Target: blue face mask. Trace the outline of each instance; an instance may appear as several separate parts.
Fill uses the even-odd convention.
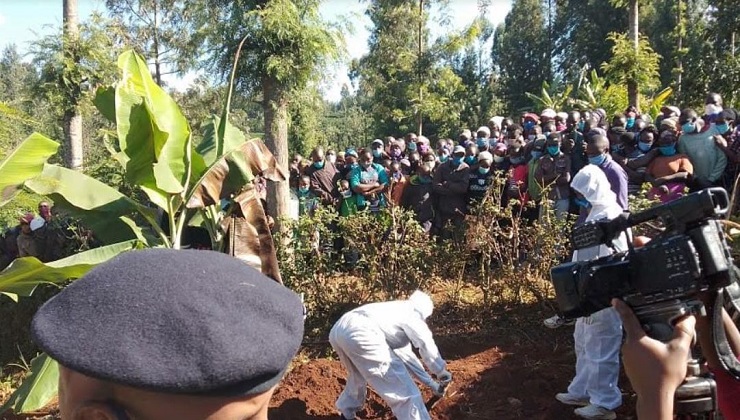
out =
[[[542,152],[540,151],[535,151],[537,150],[533,151],[532,150],[531,156],[532,154],[532,158],[536,160],[540,158],[542,156]]]
[[[629,117],[631,118],[627,118],[626,123],[626,128],[628,129],[630,129],[634,126],[635,122],[635,118],[633,117]]]
[[[526,130],[530,130],[534,128],[536,124],[535,123],[534,121],[528,120],[529,121],[525,121],[523,126]]]
[[[682,125],[682,131],[687,134],[694,133],[696,130],[696,125],[692,123],[687,122]]]
[[[465,163],[466,163],[469,165],[471,165],[475,163],[477,159],[476,158],[475,156],[469,155],[471,156],[466,156],[464,159]]]
[[[451,161],[453,165],[454,166],[458,166],[463,162],[463,158],[459,157],[453,157]]]
[[[726,134],[729,130],[730,128],[728,124],[727,123],[724,123],[720,124],[715,124],[715,127],[718,132],[722,135]]]
[[[651,143],[639,142],[638,142],[637,146],[639,150],[645,153],[646,153],[651,150],[652,145]]]
[[[376,158],[380,157],[381,155],[381,150],[379,149],[373,149],[372,151],[372,155]]]
[[[590,164],[593,164],[599,166],[603,164],[606,160],[606,154],[596,156],[588,158]]]
[[[672,156],[676,154],[676,146],[677,145],[673,144],[672,145],[662,146],[658,148],[660,152],[663,156]]]
[[[584,130],[585,126],[585,121],[579,121],[577,125],[577,129],[582,132]]]
[[[309,191],[309,187],[300,187],[299,189],[299,193],[302,195],[306,195]]]
[[[476,141],[476,143],[479,148],[483,148],[487,146],[488,144],[487,140],[483,138],[478,138]]]
[[[575,198],[574,202],[580,207],[587,208],[588,208],[591,206],[589,202],[586,200],[582,198]]]
[[[619,145],[615,145],[611,146],[611,151],[613,152],[617,152],[623,149],[623,145],[621,144],[617,144]]]
[[[490,171],[490,166],[489,168],[479,167],[478,170],[479,174],[484,175],[488,174]]]
[[[518,157],[510,157],[509,159],[512,165],[519,165],[523,163],[524,163],[524,158],[520,156]]]
[[[449,157],[448,155],[440,155],[439,160],[442,163],[444,163],[448,161]]]
[[[560,147],[558,146],[548,146],[547,149],[548,154],[552,156],[556,156],[559,155],[560,151]]]
[[[325,164],[324,160],[319,162],[314,162],[313,164],[314,168],[319,169],[323,169]]]

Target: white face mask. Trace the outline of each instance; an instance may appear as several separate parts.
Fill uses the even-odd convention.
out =
[[[336,162],[336,155],[328,155],[327,158],[328,159],[330,163],[335,164]]]
[[[494,162],[499,163],[503,162],[505,159],[505,157],[504,156],[494,155],[493,158]]]
[[[723,109],[723,107],[715,104],[706,104],[705,107],[705,115],[714,115],[720,113]]]

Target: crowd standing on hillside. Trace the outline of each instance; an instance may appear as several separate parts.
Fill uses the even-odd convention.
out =
[[[576,223],[603,217],[615,217],[628,208],[630,198],[647,184],[649,197],[666,204],[689,192],[720,185],[732,192],[740,161],[740,117],[734,109],[724,109],[719,94],[711,93],[706,96],[704,113],[665,105],[655,120],[632,106],[611,117],[602,109],[562,112],[551,109],[523,113],[517,121],[496,116],[475,131],[463,130],[456,139],[440,139],[433,142],[426,137],[410,133],[401,138],[376,139],[366,146],[338,151],[316,147],[307,160],[296,154],[291,164],[291,186],[297,198],[299,215],[311,214],[318,206],[334,207],[342,217],[361,211],[376,213],[386,206],[395,205],[414,211],[417,222],[431,235],[445,237],[463,227],[466,213],[485,197],[500,196],[488,193],[495,186],[501,187],[501,206],[521,206],[523,216],[531,221],[540,217],[547,201],[557,217],[577,216]],[[612,307],[577,321],[574,335],[577,355],[576,375],[567,391],[556,396],[562,403],[579,406],[574,413],[587,419],[614,419],[614,409],[621,405],[621,393],[617,386],[622,326],[619,316]],[[573,259],[588,260],[613,252],[603,245],[597,249],[579,251]],[[556,316],[545,320],[545,326],[556,328],[568,322]]]
[[[4,231],[0,240],[0,270],[5,268],[15,259],[19,257],[35,257],[44,262],[54,261],[63,257],[65,238],[64,232],[67,227],[62,227],[56,217],[52,216],[52,207],[48,202],[43,201],[38,204],[38,213],[27,212],[20,217],[17,225]]]

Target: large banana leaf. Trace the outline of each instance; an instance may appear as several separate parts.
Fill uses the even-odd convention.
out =
[[[5,295],[17,301],[18,296],[30,296],[38,285],[44,283],[52,283],[56,284],[81,277],[95,266],[108,260],[123,252],[136,248],[140,242],[134,240],[101,247],[82,252],[63,259],[47,263],[43,263],[34,257],[25,257],[16,259],[0,273],[0,293]]]
[[[122,72],[122,80],[116,87],[114,103],[120,149],[129,157],[126,166],[126,175],[130,183],[141,186],[153,203],[170,212],[170,197],[183,195],[190,177],[190,155],[192,146],[189,125],[174,100],[160,87],[153,80],[146,62],[133,51],[126,51],[119,58],[118,65]],[[99,107],[104,113],[109,107],[110,95],[102,95]]]
[[[4,160],[0,164],[0,206],[4,205],[15,196],[25,181],[35,177],[41,173],[48,158],[56,153],[60,144],[38,133],[34,133],[26,139]]]
[[[212,115],[203,126],[203,139],[199,144],[196,150],[203,158],[207,166],[213,165],[219,157],[242,146],[246,140],[246,138],[242,131],[232,125],[228,120],[228,113],[225,118]]]
[[[21,386],[17,389],[0,409],[0,414],[10,409],[17,413],[27,413],[39,410],[49,404],[53,398],[57,395],[59,376],[59,368],[58,363],[45,354],[41,354],[32,360],[30,375],[23,382]]]
[[[229,198],[243,189],[252,179],[254,173],[260,173],[266,178],[273,181],[285,181],[287,176],[269,150],[261,140],[255,138],[243,144],[237,149],[227,154],[213,163],[193,187],[192,192],[186,203],[187,208],[201,208],[218,203],[224,198]],[[240,162],[245,162],[249,165],[245,167]]]
[[[38,194],[48,196],[54,201],[56,205],[84,221],[87,226],[95,232],[96,237],[105,243],[114,243],[134,239],[144,240],[144,236],[140,228],[135,225],[129,217],[138,212],[151,221],[156,221],[156,216],[154,211],[143,206],[122,194],[117,190],[97,180],[82,173],[58,166],[47,164],[41,175],[27,182],[26,186]]]

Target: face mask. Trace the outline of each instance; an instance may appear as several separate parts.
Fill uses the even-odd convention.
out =
[[[488,144],[487,140],[483,138],[478,138],[476,141],[476,143],[479,148],[483,148],[487,146]]]
[[[334,155],[328,155],[328,159],[331,164],[335,164],[336,162],[336,156]]]
[[[303,186],[305,187],[300,187],[299,190],[300,193],[305,195],[306,194],[309,192],[309,187],[307,187]]]
[[[467,156],[464,158],[464,162],[469,165],[471,165],[475,163],[476,161],[476,157],[471,155],[472,156]]]
[[[536,136],[536,135],[531,134],[533,135],[528,135],[527,138],[528,142],[531,142],[535,140]]]
[[[373,162],[364,162],[360,163],[360,165],[362,168],[367,169],[371,167],[372,163]]]
[[[557,125],[556,123],[556,130],[559,132],[561,132],[567,129],[566,124],[562,123],[558,123]]]
[[[372,151],[372,155],[376,158],[380,157],[381,155],[381,150],[379,149],[373,149]]]
[[[676,154],[676,148],[675,144],[671,144],[673,145],[661,146],[658,148],[660,152],[663,156],[672,156]]]
[[[441,163],[444,163],[448,161],[449,157],[448,155],[440,155],[439,159]]]
[[[401,156],[402,154],[401,150],[399,149],[391,149],[391,156],[396,158]]]
[[[519,165],[523,163],[524,163],[524,158],[520,156],[518,157],[511,157],[509,158],[511,163],[514,165]]]
[[[534,121],[528,120],[529,121],[525,121],[523,126],[526,130],[530,130],[534,128],[536,124],[535,123]]]
[[[490,171],[490,167],[488,168],[479,167],[478,170],[479,174],[484,175],[488,174]]]
[[[631,118],[627,118],[626,123],[626,128],[629,129],[633,127],[635,123],[635,118],[633,117],[629,117]]]
[[[728,132],[730,128],[728,124],[723,122],[722,124],[715,124],[715,127],[718,132],[722,135],[723,135]]]
[[[319,169],[323,169],[325,164],[324,161],[319,161],[321,162],[314,162],[313,164],[314,168]]]
[[[533,151],[532,150],[531,156],[532,154],[532,158],[536,160],[540,158],[542,156],[542,152],[540,151],[535,151],[537,150]]]
[[[343,191],[342,192],[341,194],[343,198],[350,198],[352,195],[352,191],[348,189]]]
[[[603,164],[606,160],[606,156],[607,155],[604,154],[596,156],[592,157],[589,157],[589,163],[599,166]]]
[[[586,200],[582,198],[576,198],[574,201],[579,207],[588,208],[591,206],[589,202]]]
[[[651,149],[652,145],[651,143],[638,142],[637,146],[640,151],[647,153]]]
[[[548,146],[547,149],[548,154],[552,156],[557,156],[560,152],[560,147],[558,146]]]
[[[617,144],[619,145],[615,145],[611,146],[611,151],[614,152],[618,152],[622,150],[623,149],[623,145],[621,144]]]
[[[493,158],[494,162],[498,163],[502,163],[505,159],[505,157],[503,156],[494,155]]]
[[[706,104],[705,107],[705,115],[709,116],[713,116],[720,113],[723,109],[721,106],[713,104]]]
[[[582,132],[584,130],[585,126],[585,122],[583,121],[579,121],[577,125],[577,129]]]
[[[463,159],[464,158],[458,157],[454,157],[453,156],[452,161],[453,166],[458,166],[462,163]]]
[[[682,129],[683,133],[688,133],[686,134],[694,133],[696,130],[696,125],[688,122],[682,125]]]

